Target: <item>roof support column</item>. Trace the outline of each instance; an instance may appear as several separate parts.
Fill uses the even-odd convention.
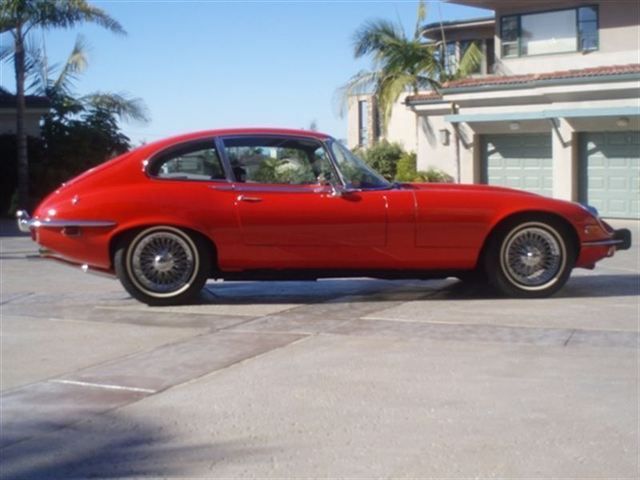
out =
[[[577,171],[576,138],[574,129],[565,118],[553,118],[549,120],[552,126],[552,159],[553,197],[574,202],[577,198]]]

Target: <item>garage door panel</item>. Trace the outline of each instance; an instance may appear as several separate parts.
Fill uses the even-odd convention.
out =
[[[610,190],[626,190],[630,187],[628,186],[629,182],[627,178],[621,177],[608,177],[608,183],[607,188]]]
[[[582,170],[581,193],[582,200],[596,207],[603,216],[626,218],[640,218],[639,202],[640,190],[640,134],[636,132],[599,132],[582,134],[580,144],[580,165]]]
[[[483,137],[483,166],[487,183],[519,189],[550,196],[552,192],[551,136],[547,134],[511,134],[507,135],[488,135]]]

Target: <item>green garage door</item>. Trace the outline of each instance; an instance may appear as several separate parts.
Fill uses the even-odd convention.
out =
[[[640,218],[640,132],[601,132],[599,133],[585,133],[581,135],[580,145],[581,189],[581,200],[597,208],[602,216],[622,218]]]
[[[520,189],[548,196],[552,196],[552,150],[550,134],[502,134],[500,135],[486,135],[482,137],[482,150],[483,174],[485,183]]]

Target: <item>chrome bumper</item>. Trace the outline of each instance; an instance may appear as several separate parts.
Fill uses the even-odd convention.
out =
[[[628,229],[620,229],[614,230],[614,234],[611,239],[596,241],[589,242],[585,242],[581,245],[586,246],[610,246],[615,247],[616,250],[627,250],[631,248],[632,241],[631,236],[631,231]]]
[[[23,210],[16,211],[17,224],[20,231],[27,233],[36,228],[59,228],[78,227],[76,228],[87,227],[102,228],[115,226],[117,222],[96,220],[75,220],[53,219],[37,220],[39,219],[32,219],[27,212]]]
[[[16,213],[17,225],[20,231],[26,233],[30,233],[30,226],[31,220],[29,215],[26,211],[22,210],[18,210]]]

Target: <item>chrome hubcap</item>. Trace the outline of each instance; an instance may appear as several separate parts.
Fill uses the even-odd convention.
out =
[[[536,226],[530,226],[518,230],[509,237],[505,243],[502,250],[501,259],[506,275],[514,282],[525,288],[532,289],[544,288],[555,281],[564,268],[565,258],[564,247],[560,239],[549,230]]]
[[[172,270],[175,264],[173,257],[170,252],[166,251],[160,254],[156,255],[153,260],[153,267],[159,272],[168,272]]]
[[[158,231],[145,236],[136,244],[131,256],[131,262],[134,278],[141,287],[150,293],[164,294],[177,293],[188,286],[194,274],[196,263],[193,250],[187,241],[181,236],[169,231]]]

